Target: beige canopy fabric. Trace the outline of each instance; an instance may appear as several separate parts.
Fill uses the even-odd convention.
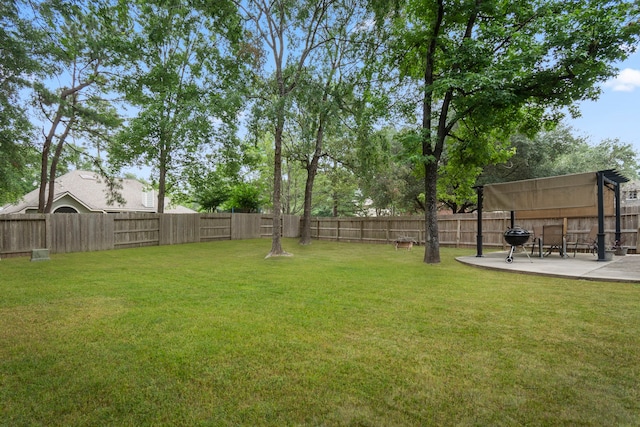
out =
[[[567,218],[594,217],[598,217],[598,210],[597,206],[590,206],[592,207],[572,208],[546,209],[544,210],[529,210],[525,211],[521,210],[516,211],[518,220],[531,219]],[[605,200],[605,215],[614,215],[614,207],[613,192]]]
[[[597,174],[594,172],[584,173],[495,184],[484,185],[483,210],[488,211],[518,211],[520,218],[537,216],[535,211],[545,211],[546,216],[552,212],[558,217],[570,217],[597,214]],[[605,202],[606,210],[613,209],[613,197],[607,197]]]

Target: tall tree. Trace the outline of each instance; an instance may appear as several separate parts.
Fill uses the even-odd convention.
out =
[[[335,62],[331,65],[324,82],[318,81],[311,76],[302,80],[292,108],[296,113],[292,120],[296,125],[290,127],[292,143],[288,147],[286,155],[290,161],[298,161],[304,169],[306,174],[303,196],[303,213],[301,221],[301,233],[300,244],[307,245],[311,243],[310,225],[312,196],[314,183],[320,160],[325,154],[324,147],[328,124],[331,113],[330,91],[333,84],[333,75],[336,71]]]
[[[570,107],[578,100],[596,98],[599,92],[596,84],[613,75],[613,63],[626,57],[637,43],[640,29],[637,4],[623,0],[583,0],[568,2],[563,0],[529,1],[467,0],[446,1],[442,0],[377,0],[369,2],[377,15],[377,28],[385,37],[384,50],[378,53],[388,66],[385,71],[404,92],[400,104],[407,120],[416,124],[421,137],[421,163],[424,168],[426,241],[424,263],[440,263],[437,215],[437,195],[438,169],[447,141],[491,134],[500,138],[484,139],[483,144],[506,139],[517,127],[532,131],[546,120],[557,120],[563,108]]]
[[[292,143],[287,145],[286,155],[290,161],[297,161],[305,171],[300,244],[307,245],[311,243],[311,221],[313,190],[316,176],[322,159],[331,155],[327,140],[344,142],[339,133],[346,129],[340,125],[340,92],[346,90],[346,86],[336,79],[340,58],[328,54],[329,65],[320,81],[313,77],[302,81],[295,97],[295,101],[292,110],[296,112],[291,121],[296,124],[290,128]]]
[[[35,83],[36,102],[39,107],[45,122],[41,155],[39,199],[39,212],[50,213],[55,192],[55,179],[58,174],[58,165],[64,153],[65,145],[70,138],[89,139],[104,142],[110,130],[120,125],[119,115],[109,100],[105,98],[108,88],[107,72],[119,64],[121,59],[118,38],[122,29],[118,23],[121,16],[117,7],[105,2],[46,1],[38,4],[33,3],[36,21],[47,34],[47,65],[50,76]]]
[[[288,254],[282,249],[281,236],[282,207],[281,203],[282,183],[282,145],[288,106],[291,101],[291,96],[298,84],[312,53],[327,40],[323,38],[322,29],[336,0],[302,0],[298,1],[284,0],[248,0],[236,2],[242,9],[250,26],[249,30],[259,45],[267,54],[267,61],[262,72],[262,80],[270,83],[261,89],[266,93],[259,94],[260,100],[272,124],[274,138],[273,189],[273,219],[272,246],[268,256],[278,256]]]
[[[110,161],[117,167],[129,164],[153,165],[158,187],[157,211],[163,213],[166,193],[171,189],[171,181],[181,181],[186,169],[215,149],[211,141],[217,141],[220,147],[224,141],[233,140],[236,116],[242,102],[240,81],[242,74],[240,47],[241,33],[237,12],[230,2],[219,1],[206,5],[195,2],[167,2],[162,0],[140,1],[128,4],[136,31],[131,40],[131,53],[135,61],[132,72],[122,75],[120,86],[126,98],[137,110],[137,115],[130,120],[127,127],[110,147]]]
[[[364,12],[356,1],[344,0],[336,3],[331,16],[322,28],[322,38],[328,40],[315,53],[313,63],[307,70],[307,78],[301,80],[300,90],[295,96],[295,105],[299,139],[295,151],[306,172],[300,244],[306,245],[311,243],[311,218],[314,183],[321,159],[326,156],[334,156],[326,142],[333,139],[338,145],[342,145],[349,140],[347,127],[342,125],[345,114],[348,110],[347,100],[352,99],[353,84],[352,80],[360,62],[351,55],[358,50],[351,47],[357,27],[364,18]]]

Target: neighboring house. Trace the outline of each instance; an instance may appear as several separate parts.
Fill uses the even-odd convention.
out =
[[[103,177],[94,172],[84,171],[72,171],[55,179],[55,192],[52,213],[124,213],[128,212],[151,213],[157,212],[157,193],[136,179],[122,179],[117,182],[123,187],[117,191],[125,201],[124,205],[116,202],[109,204],[108,188]],[[37,213],[39,189],[35,189],[23,197],[18,203],[0,208],[0,214],[29,213]],[[182,206],[171,206],[167,200],[164,213],[195,213],[195,211]]]
[[[636,206],[640,205],[640,181],[636,180],[634,181],[630,181],[621,185],[621,205],[626,206]]]

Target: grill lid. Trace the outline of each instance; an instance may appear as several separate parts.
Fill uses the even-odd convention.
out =
[[[513,246],[517,246],[525,244],[529,240],[530,236],[530,232],[520,227],[515,227],[509,229],[504,232],[504,238],[507,243]]]

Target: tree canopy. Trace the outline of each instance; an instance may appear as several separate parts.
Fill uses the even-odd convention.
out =
[[[224,140],[232,140],[236,128],[235,117],[242,104],[242,57],[239,53],[241,33],[237,16],[223,0],[204,7],[189,3],[169,3],[162,1],[137,1],[128,4],[133,31],[128,42],[128,49],[133,60],[132,70],[120,76],[118,86],[126,98],[138,111],[110,146],[110,161],[117,167],[129,164],[141,164],[153,166],[158,184],[158,211],[163,212],[165,194],[172,185],[178,186],[188,178],[189,166],[199,162],[218,145],[224,145]]]
[[[35,171],[38,161],[38,151],[33,143],[35,124],[30,120],[27,101],[19,94],[31,86],[30,79],[43,74],[42,53],[43,33],[33,26],[31,20],[21,14],[20,9],[27,6],[21,2],[2,0],[0,4],[0,73],[0,205],[14,201],[32,189],[34,184],[39,178]]]

